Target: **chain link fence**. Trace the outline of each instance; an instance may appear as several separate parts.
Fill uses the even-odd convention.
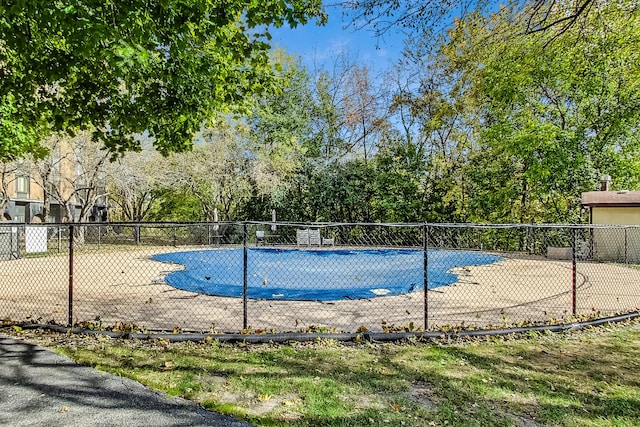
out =
[[[487,328],[563,322],[582,317],[595,318],[636,310],[640,307],[640,226],[480,225],[456,224],[368,224],[240,222],[177,224],[152,223],[0,225],[0,316],[7,322],[51,323],[99,328],[133,328],[144,331],[174,331],[214,333],[328,332],[448,330],[453,327]]]

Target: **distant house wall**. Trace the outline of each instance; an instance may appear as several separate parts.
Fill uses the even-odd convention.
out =
[[[640,207],[593,207],[591,212],[592,224],[605,224],[628,225],[640,225]]]
[[[9,220],[20,222],[32,222],[37,215],[41,214],[42,210],[43,193],[42,189],[33,178],[20,171],[12,171],[3,173],[4,182],[3,187],[7,193],[8,202],[0,214],[0,221]]]
[[[7,187],[7,191],[11,199],[24,199],[41,200],[44,195],[43,189],[37,183],[33,178],[27,177],[29,183],[27,187],[27,194],[18,191],[17,184],[16,175],[10,174],[6,177],[8,178]]]
[[[44,198],[44,191],[40,185],[38,185],[32,178],[30,186],[30,198],[32,199],[39,200],[43,200]]]
[[[607,192],[594,192],[590,193],[583,193],[583,205],[589,207],[591,223],[595,225],[618,225],[622,227],[614,228],[593,228],[593,249],[592,258],[603,261],[611,261],[631,263],[640,263],[640,207],[638,203],[638,192],[623,193]]]
[[[9,220],[14,222],[27,223],[47,221],[52,222],[61,222],[65,216],[65,212],[59,201],[50,196],[46,201],[44,185],[51,190],[55,187],[63,200],[71,202],[71,215],[77,217],[78,200],[74,194],[74,183],[79,186],[85,186],[78,178],[83,171],[71,140],[63,140],[52,149],[50,161],[53,169],[48,182],[43,183],[39,180],[44,179],[36,174],[30,166],[28,161],[20,162],[19,167],[12,163],[0,179],[5,180],[8,202],[5,207],[0,213],[0,221]],[[97,221],[107,221],[107,215],[106,198],[99,201],[93,210],[90,220]],[[45,201],[48,206],[47,218],[43,218]],[[32,176],[26,176],[30,171],[35,174]],[[18,177],[27,177],[27,182],[22,178]]]

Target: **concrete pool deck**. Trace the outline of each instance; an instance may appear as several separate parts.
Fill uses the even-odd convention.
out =
[[[237,332],[243,329],[244,304],[240,298],[210,296],[179,290],[165,284],[162,277],[182,266],[151,261],[150,256],[160,253],[202,248],[137,247],[124,250],[78,251],[75,256],[73,271],[73,321],[99,323],[107,327],[119,322],[153,330],[191,330],[201,332]],[[501,261],[483,266],[461,267],[453,270],[458,276],[458,281],[451,285],[430,290],[427,294],[428,324],[430,328],[446,325],[472,325],[480,327],[527,321],[550,321],[570,316],[572,312],[572,277],[571,262],[536,258],[505,258]],[[362,326],[372,331],[405,327],[411,323],[418,329],[424,325],[425,299],[422,290],[405,295],[352,300],[306,301],[247,300],[247,325],[254,330],[282,332],[321,329],[354,332]],[[68,323],[69,261],[64,254],[44,257],[2,261],[0,273],[0,314],[6,322],[24,321]],[[629,266],[588,262],[579,262],[575,279],[577,288],[576,309],[578,315],[609,314],[637,309],[640,305],[640,270]]]

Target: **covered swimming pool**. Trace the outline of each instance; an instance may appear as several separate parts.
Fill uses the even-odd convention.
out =
[[[405,294],[423,289],[424,273],[424,254],[423,250],[403,249],[361,249],[311,250],[262,248],[249,248],[247,252],[246,269],[247,297],[252,299],[305,300],[323,301],[370,298]],[[245,268],[243,248],[213,249],[158,254],[151,258],[156,261],[181,264],[185,269],[169,273],[165,278],[166,283],[178,289],[211,295],[233,297],[243,297]],[[435,250],[427,250],[428,289],[454,284],[459,278],[451,271],[458,267],[489,264],[501,260],[498,256],[478,252]]]

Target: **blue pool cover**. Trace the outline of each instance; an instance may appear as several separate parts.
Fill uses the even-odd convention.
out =
[[[423,286],[423,250],[378,249],[374,250],[309,250],[258,248],[249,248],[247,252],[247,276],[248,298],[257,299],[300,300],[329,300],[356,299],[398,295],[420,290]],[[153,256],[153,260],[184,265],[184,269],[170,273],[165,278],[166,283],[176,288],[194,292],[220,296],[241,297],[243,293],[243,248],[233,249],[214,249],[160,254]],[[452,284],[457,281],[457,276],[449,271],[456,267],[488,264],[498,261],[500,257],[484,253],[440,250],[428,250],[428,289]]]

